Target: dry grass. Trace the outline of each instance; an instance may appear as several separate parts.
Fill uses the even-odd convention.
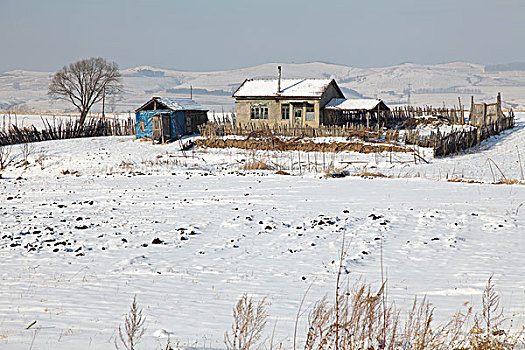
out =
[[[59,172],[63,175],[73,175],[77,177],[79,177],[82,175],[78,172],[79,171],[66,169]]]
[[[481,181],[469,179],[457,178],[449,178],[448,177],[447,182],[462,183],[479,184],[484,183]]]
[[[369,284],[360,281],[353,286],[341,287],[345,284],[340,282],[341,273],[338,274],[334,304],[329,303],[326,297],[316,302],[308,313],[305,338],[302,346],[295,342],[295,334],[293,349],[316,350],[374,350],[378,349],[399,350],[494,350],[525,349],[525,327],[517,328],[513,326],[513,320],[506,318],[491,276],[488,280],[483,293],[481,311],[475,314],[466,302],[462,310],[453,315],[448,321],[435,326],[434,319],[434,309],[426,298],[419,300],[415,298],[411,307],[403,317],[393,302],[386,303],[386,281],[376,290]],[[233,322],[230,331],[225,332],[224,340],[227,350],[273,349],[273,333],[269,343],[261,341],[268,319],[266,297],[257,302],[245,294],[238,301],[233,309]],[[130,311],[125,318],[124,329],[118,328],[118,339],[127,350],[134,350],[145,331],[144,325],[145,319],[134,298]],[[171,350],[180,348],[180,344],[175,345],[168,339],[166,345],[161,345],[160,350]],[[342,249],[342,262],[346,253]],[[118,350],[117,338],[114,343]]]
[[[343,178],[351,175],[349,171],[339,168],[332,168],[324,171],[325,173],[325,178]]]
[[[308,327],[304,349],[310,350],[333,349],[439,349],[474,349],[478,350],[493,349],[515,349],[525,345],[525,337],[522,329],[512,329],[512,323],[504,317],[500,302],[499,295],[495,292],[491,277],[488,281],[483,297],[483,307],[480,313],[473,315],[471,308],[453,315],[448,322],[435,326],[433,320],[434,309],[425,297],[420,301],[415,299],[405,321],[402,322],[399,312],[395,310],[393,302],[385,309],[382,304],[386,285],[381,286],[377,292],[372,291],[370,285],[359,283],[352,288],[343,290],[335,304],[331,306],[325,298],[317,302],[308,315]]]
[[[264,160],[257,159],[254,159],[246,161],[242,168],[242,169],[247,170],[273,170],[273,167],[267,164]]]
[[[521,181],[516,179],[505,179],[501,180],[493,183],[497,185],[504,184],[512,184],[525,185],[525,181]]]
[[[7,166],[13,162],[13,158],[11,155],[11,147],[9,146],[0,145],[0,171],[5,169]]]
[[[245,139],[204,138],[196,140],[197,147],[218,148],[235,148],[251,150],[284,151],[321,152],[333,152],[335,153],[347,151],[362,153],[399,152],[408,153],[413,152],[413,150],[408,148],[386,143],[380,143],[372,144],[355,141],[322,143],[297,137],[289,140],[284,141],[272,135],[260,135],[256,138],[250,135]]]
[[[260,339],[267,322],[267,313],[266,309],[268,304],[265,297],[257,303],[250,297],[248,297],[245,293],[239,300],[233,310],[233,317],[234,319],[231,330],[231,334],[226,331],[224,338],[225,344],[228,350],[248,350],[254,347]]]
[[[127,350],[135,350],[137,345],[140,341],[146,330],[144,326],[146,318],[142,314],[142,309],[139,308],[136,301],[136,296],[135,296],[131,305],[129,313],[125,315],[124,326],[124,330],[120,325],[118,328],[118,338],[116,338],[114,342],[116,350],[120,349],[118,342]]]
[[[376,172],[372,172],[364,170],[354,175],[359,176],[365,178],[373,178],[377,177],[386,178],[392,178],[392,176],[383,174],[384,173]]]
[[[496,182],[487,182],[476,180],[471,179],[455,178],[449,178],[446,180],[447,182],[458,183],[480,184],[486,183],[498,185],[525,185],[525,181],[521,181],[516,179],[503,179]]]
[[[392,178],[394,177],[390,175],[386,175],[380,172],[372,172],[365,170],[363,170],[357,173],[351,173],[350,171],[339,168],[331,168],[333,169],[329,169],[325,170],[325,178],[341,178],[349,176],[357,176],[365,178]]]

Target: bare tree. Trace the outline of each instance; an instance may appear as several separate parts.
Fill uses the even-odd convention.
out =
[[[108,62],[102,58],[90,58],[76,62],[64,67],[55,74],[50,84],[48,93],[52,98],[64,100],[72,103],[80,111],[80,126],[84,123],[86,117],[89,111],[94,104],[100,101],[106,96],[117,95],[122,92],[122,88],[121,77],[118,66],[115,62]]]

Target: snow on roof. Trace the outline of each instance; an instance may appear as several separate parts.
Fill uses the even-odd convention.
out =
[[[197,110],[206,111],[208,110],[198,104],[193,100],[189,98],[179,98],[159,97],[155,97],[153,98],[170,109],[175,111],[182,110]]]
[[[281,79],[281,89],[278,94],[278,79],[246,79],[233,95],[233,97],[273,97],[277,96],[288,97],[320,97],[324,92],[332,80],[330,79]]]
[[[371,110],[376,108],[381,101],[382,100],[376,99],[351,99],[333,98],[326,106],[325,108],[337,109],[346,110]]]

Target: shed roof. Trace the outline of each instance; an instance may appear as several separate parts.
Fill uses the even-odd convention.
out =
[[[181,111],[185,110],[196,111],[208,111],[207,109],[201,106],[193,100],[189,98],[181,98],[159,97],[153,97],[153,98],[137,109],[137,111],[143,110],[147,106],[154,100],[163,105],[168,109],[175,111]]]
[[[370,110],[377,109],[378,105],[383,104],[387,109],[388,107],[379,99],[351,99],[333,98],[326,106],[325,108],[333,109],[346,110]]]
[[[278,79],[246,79],[232,96],[234,97],[301,97],[320,98],[332,82],[336,82],[332,79],[281,79],[281,88],[278,93]]]

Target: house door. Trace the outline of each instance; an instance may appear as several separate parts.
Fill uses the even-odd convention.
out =
[[[302,106],[300,107],[294,107],[294,112],[293,116],[294,126],[301,126],[302,124],[302,112],[303,114]]]
[[[157,114],[152,116],[152,138],[155,143],[155,141],[163,143],[170,139],[170,119],[169,114]]]

